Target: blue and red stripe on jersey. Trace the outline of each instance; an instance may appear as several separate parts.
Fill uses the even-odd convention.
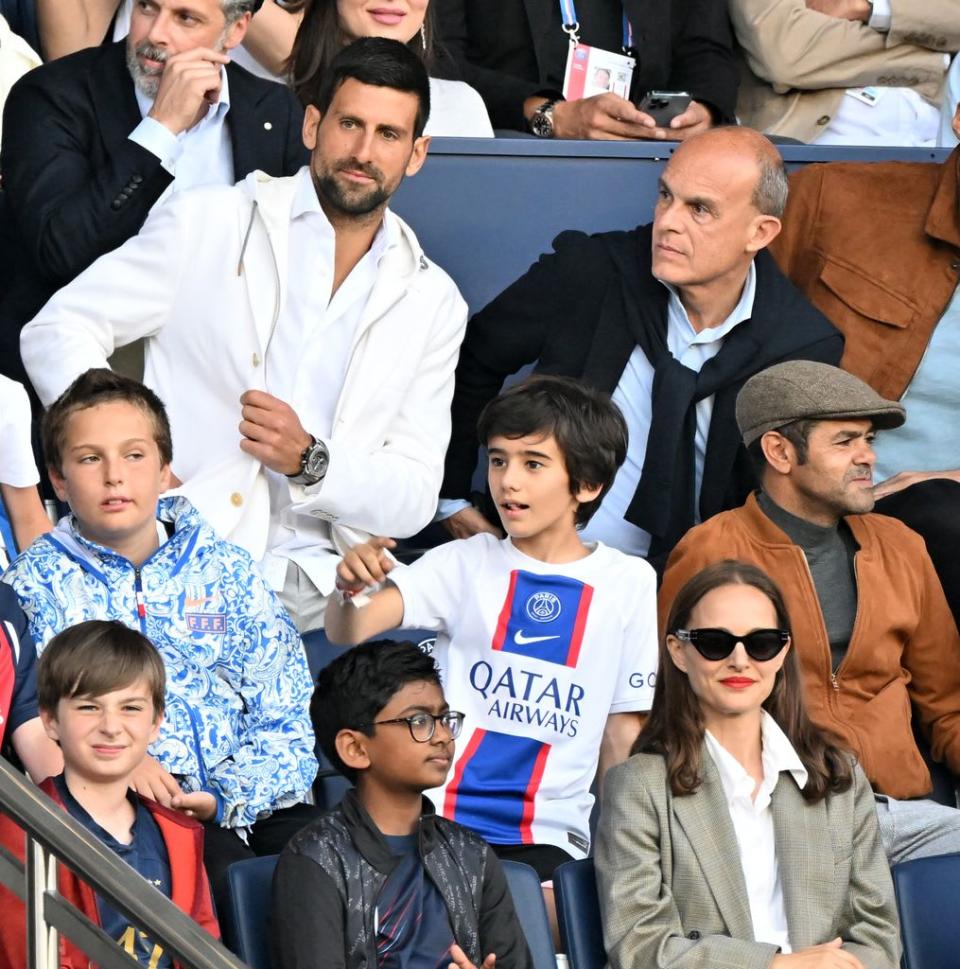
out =
[[[552,745],[529,738],[480,729],[474,732],[466,749],[458,762],[445,794],[443,815],[476,831],[487,841],[497,844],[534,844],[532,832],[536,797]]]
[[[492,644],[493,649],[570,667],[576,667],[578,661],[588,614],[593,595],[593,587],[583,582],[566,576],[542,575],[521,570],[512,570],[508,592],[499,617]]]

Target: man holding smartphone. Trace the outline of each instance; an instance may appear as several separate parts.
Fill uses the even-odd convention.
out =
[[[435,0],[443,43],[450,50],[465,80],[481,93],[495,128],[530,131],[541,138],[683,140],[716,124],[734,121],[737,75],[725,5],[706,0],[488,0],[482,4],[469,4],[466,0]],[[566,81],[574,53],[588,51],[594,68],[606,69],[606,62],[632,60],[632,79],[628,99],[614,90],[571,97]],[[663,126],[637,105],[647,92],[689,92],[690,104]],[[593,62],[594,54],[606,59],[604,66]]]

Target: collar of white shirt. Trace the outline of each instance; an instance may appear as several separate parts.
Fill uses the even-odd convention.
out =
[[[221,86],[217,102],[210,104],[207,112],[196,125],[183,134],[187,134],[226,115],[230,106],[230,96],[228,75],[225,69],[221,66]],[[148,97],[135,85],[134,90],[141,117],[146,117],[153,106],[154,99]]]
[[[780,726],[764,709],[761,716],[762,760],[764,777],[754,803],[756,808],[762,808],[776,786],[780,773],[786,771],[790,773],[801,790],[805,787],[808,775],[794,748]],[[754,780],[740,762],[715,739],[709,730],[704,733],[707,749],[716,764],[728,803],[745,798],[749,802],[755,786]]]
[[[310,219],[314,228],[332,240],[335,234],[332,226],[320,205],[309,165],[305,165],[298,172],[290,216],[292,222],[303,217]],[[400,240],[400,229],[396,219],[387,208],[367,255],[377,267],[387,251],[397,245]]]
[[[688,345],[716,343],[724,338],[736,326],[752,317],[756,286],[756,275],[755,262],[751,260],[740,298],[728,316],[720,325],[706,328],[698,332],[693,327],[680,298],[679,290],[673,285],[662,280],[658,280],[670,293],[668,308],[668,321],[677,326],[690,337]]]

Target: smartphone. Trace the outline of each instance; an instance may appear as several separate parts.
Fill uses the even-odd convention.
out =
[[[639,110],[644,112],[654,119],[658,127],[668,127],[670,122],[686,110],[692,99],[688,92],[651,91],[646,94],[637,106]]]

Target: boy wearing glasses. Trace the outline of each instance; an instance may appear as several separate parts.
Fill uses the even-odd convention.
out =
[[[434,662],[411,643],[384,641],[364,644],[339,657],[320,673],[310,709],[317,740],[329,760],[355,784],[337,808],[300,831],[282,852],[274,879],[272,931],[273,964],[280,969],[341,969],[345,966],[385,969],[444,969],[453,962],[462,969],[527,969],[528,953],[499,861],[485,842],[463,826],[438,817],[422,792],[445,782],[464,715],[449,709]]]
[[[610,397],[568,378],[536,376],[508,389],[485,407],[477,429],[489,452],[488,483],[507,537],[482,534],[433,548],[411,566],[394,568],[384,550],[390,541],[373,542],[352,548],[339,569],[347,594],[389,576],[389,583],[358,609],[352,602],[327,606],[326,632],[334,642],[355,643],[399,625],[437,629],[436,656],[451,702],[467,714],[469,734],[462,743],[449,779],[429,792],[440,813],[473,829],[491,843],[500,857],[531,864],[546,883],[560,863],[588,855],[590,844],[591,785],[597,773],[626,758],[651,701],[657,666],[655,575],[648,563],[598,543],[584,544],[579,534],[610,487],[627,451],[626,424]]]

